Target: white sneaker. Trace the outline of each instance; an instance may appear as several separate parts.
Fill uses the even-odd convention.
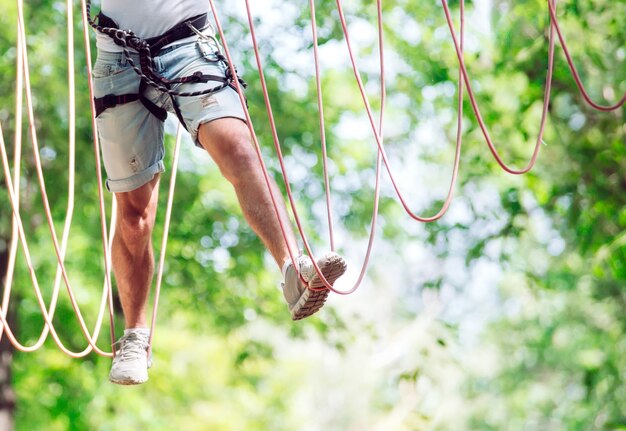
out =
[[[118,340],[113,347],[119,347],[113,359],[112,366],[109,377],[111,382],[122,385],[132,385],[144,383],[148,380],[148,374],[147,369],[151,366],[151,362],[148,357],[149,337],[149,332],[144,329],[132,329],[125,331],[125,335]]]
[[[308,283],[305,284],[301,281],[293,264],[290,263],[285,272],[285,281],[281,284],[284,296],[288,304],[293,320],[300,320],[313,314],[319,310],[324,304],[330,290],[326,288],[322,290],[310,290],[324,287],[324,284],[316,272],[311,259],[307,256],[300,256],[298,259],[298,266],[303,279]],[[332,285],[339,277],[345,273],[347,266],[343,258],[334,252],[329,252],[320,258],[317,263],[322,273],[329,284]]]

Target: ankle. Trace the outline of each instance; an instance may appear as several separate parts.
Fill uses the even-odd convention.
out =
[[[129,327],[131,328],[126,328],[124,331],[124,335],[126,335],[131,332],[139,333],[143,335],[149,335],[151,331],[150,332],[150,328],[144,327]]]
[[[289,266],[293,265],[293,264],[290,258],[286,258],[282,266],[281,271],[284,280],[286,277],[286,272],[289,267]]]

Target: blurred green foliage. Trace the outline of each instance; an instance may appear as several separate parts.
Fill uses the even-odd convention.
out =
[[[187,144],[178,181],[150,383],[132,389],[107,383],[109,360],[93,355],[79,361],[63,356],[50,342],[38,353],[14,355],[12,383],[17,396],[16,430],[114,430],[134,428],[204,430],[626,430],[626,282],[626,222],[625,109],[600,114],[583,104],[558,47],[550,115],[538,164],[531,174],[518,178],[503,174],[489,155],[469,104],[465,103],[461,183],[449,216],[425,227],[408,221],[386,183],[381,200],[380,237],[366,284],[348,299],[334,297],[318,316],[293,325],[276,285],[280,277],[259,241],[243,221],[233,192],[209,160]],[[438,209],[452,163],[458,66],[439,4],[412,0],[391,0],[384,3],[389,93],[385,131],[387,149],[403,180],[402,188],[422,211]],[[541,0],[497,1],[485,10],[483,2],[469,2],[467,62],[485,120],[505,160],[522,167],[536,138],[547,62],[547,4]],[[307,4],[275,2],[283,19],[275,20],[255,6],[263,39],[261,49],[283,149],[295,179],[292,185],[316,249],[326,247],[318,124],[312,66],[290,61],[281,51],[303,52],[311,47]],[[357,268],[371,216],[375,153],[372,137],[362,132],[364,115],[355,84],[341,48],[341,33],[333,1],[317,5],[322,48],[343,54],[323,75],[334,204],[341,234],[341,250]],[[67,203],[68,126],[66,10],[62,1],[36,0],[26,5],[29,57],[40,148],[46,149],[46,184],[59,234]],[[94,154],[79,8],[75,3],[77,103],[77,170],[76,207],[66,266],[89,325],[95,321],[103,274]],[[559,1],[559,18],[584,82],[595,100],[610,103],[626,91],[626,3],[605,0]],[[56,266],[34,173],[30,144],[25,143],[21,186],[22,212],[37,271],[49,299]],[[244,22],[222,1],[230,44],[250,86],[246,95],[271,172],[279,173]],[[0,118],[7,144],[17,127],[14,116],[16,5],[6,3],[0,21]],[[373,2],[347,2],[348,20],[360,26],[353,36],[359,47],[360,63],[375,109],[379,109]],[[19,339],[33,343],[43,326],[24,261],[19,255],[12,302]],[[54,318],[66,343],[76,350],[86,345],[65,297]],[[10,209],[4,181],[0,187],[0,246],[4,251],[10,236]],[[162,236],[163,213],[160,209],[155,238]],[[104,330],[99,345],[108,345],[108,331]],[[459,1],[449,3],[457,13]]]

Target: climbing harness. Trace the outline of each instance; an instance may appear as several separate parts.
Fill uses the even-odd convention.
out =
[[[111,37],[114,43],[122,47],[126,61],[141,78],[137,93],[129,93],[120,95],[110,94],[94,99],[96,118],[107,109],[123,104],[138,100],[155,116],[161,121],[165,121],[168,112],[145,97],[145,90],[150,86],[170,95],[175,113],[185,128],[186,126],[175,97],[190,97],[214,94],[228,87],[237,91],[233,81],[237,80],[245,89],[246,84],[237,74],[236,69],[230,67],[228,61],[221,51],[220,46],[214,35],[214,31],[205,13],[191,18],[179,23],[161,35],[147,39],[143,39],[134,34],[133,30],[122,30],[113,19],[100,12],[96,16],[96,20],[92,20],[90,11],[91,1],[87,0],[86,5],[88,21],[91,27],[97,31]],[[168,79],[155,72],[153,65],[153,58],[159,56],[164,47],[180,40],[197,35],[196,44],[203,57],[209,62],[222,64],[225,71],[225,76],[209,74],[198,72],[180,78]],[[216,86],[193,92],[182,92],[174,90],[171,86],[189,83],[207,83],[212,81],[220,83]],[[139,66],[135,65],[130,49],[137,52],[139,59]]]

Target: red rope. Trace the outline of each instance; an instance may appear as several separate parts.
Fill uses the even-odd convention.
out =
[[[612,105],[600,105],[594,102],[588,94],[575,66],[566,43],[558,22],[555,4],[548,0],[549,12],[553,25],[556,30],[560,43],[565,55],[571,73],[584,100],[593,108],[597,110],[607,112],[615,110],[623,106],[626,101],[626,92],[619,101]]]
[[[468,72],[457,39],[447,2],[446,0],[441,0],[444,10],[446,16],[446,20],[452,37],[455,49],[460,65],[464,81],[467,87],[467,92],[470,99],[471,105],[484,137],[490,150],[496,161],[502,169],[511,174],[523,174],[529,172],[535,164],[543,138],[549,105],[553,70],[554,48],[553,25],[550,26],[549,42],[548,71],[545,85],[543,106],[538,137],[529,163],[523,169],[514,169],[508,166],[502,159],[494,145],[481,114],[475,98]],[[557,0],[550,0],[555,2]]]
[[[251,37],[264,98],[276,153],[284,180],[287,194],[297,227],[302,239],[305,248],[311,259],[316,272],[324,286],[314,290],[328,289],[336,293],[344,295],[354,292],[363,280],[372,250],[378,207],[380,186],[379,175],[379,160],[377,164],[377,179],[375,189],[375,202],[369,241],[363,266],[358,280],[352,288],[346,291],[341,291],[335,288],[327,282],[318,266],[298,212],[291,188],[288,173],[286,169],[272,109],[263,69],[249,0],[246,0],[246,8]],[[381,64],[381,93],[382,97],[380,127],[381,131],[384,114],[384,50],[382,40],[382,5],[378,0],[378,11],[379,45]],[[320,117],[323,118],[323,108],[321,102],[321,89],[319,85],[321,81],[319,69],[319,60],[317,54],[317,45],[314,2],[310,2],[312,21],[312,29],[314,41],[314,51],[316,66],[316,81],[318,85],[318,103],[320,103]],[[327,166],[327,156],[324,139],[322,145],[323,151],[324,165]],[[325,178],[327,196],[329,196],[328,180]],[[229,55],[228,51],[225,45],[225,52]],[[286,240],[286,234],[283,229],[283,234]],[[325,168],[325,177],[328,175]],[[260,156],[260,151],[256,153]]]
[[[369,100],[366,94],[352,47],[343,8],[340,0],[336,0],[337,8],[341,24],[348,50],[354,75],[358,86],[377,145],[394,189],[402,205],[409,216],[417,221],[426,222],[430,222],[438,219],[444,214],[448,207],[451,200],[451,196],[456,182],[459,165],[461,142],[461,127],[458,127],[457,134],[457,143],[455,160],[455,164],[448,194],[443,207],[438,213],[433,216],[428,217],[418,216],[411,211],[395,179],[380,134],[376,132],[376,128]],[[462,103],[458,104],[459,121],[456,125],[460,125],[462,114]],[[459,81],[459,102],[462,102],[462,92],[461,81]],[[463,13],[461,16],[461,23],[465,22]],[[464,13],[464,7],[460,11]]]
[[[265,163],[263,159],[260,147],[249,112],[247,108],[246,100],[241,86],[237,79],[233,81],[239,96],[240,101],[244,109],[244,113],[257,156],[262,168],[264,179],[268,187],[271,201],[282,233],[285,238],[287,237],[286,230],[282,219],[280,215],[277,199],[270,185],[271,184]],[[217,29],[223,45],[224,53],[228,60],[230,72],[233,76],[237,76],[232,58],[215,5],[213,0],[209,0],[209,4],[215,19]],[[296,256],[295,251],[290,248],[288,241],[287,244],[289,256],[292,262],[296,262]]]
[[[291,188],[288,173],[284,161],[281,147],[272,110],[259,51],[258,43],[255,32],[254,22],[251,11],[249,0],[245,0],[246,8],[250,30],[250,34],[252,41],[259,75],[271,128],[274,145],[283,177],[285,182],[286,190],[294,218],[305,248],[310,257],[318,277],[322,280],[324,286],[318,289],[329,289],[334,292],[340,294],[345,294],[352,293],[358,286],[358,282],[353,288],[346,291],[339,291],[326,280],[317,264],[316,259],[304,230],[302,221],[296,207],[296,203]],[[311,14],[314,15],[315,11],[313,7]],[[314,32],[317,32],[314,26]],[[316,69],[316,75],[319,70]],[[312,25],[315,25],[312,20]],[[379,193],[377,189],[376,194]]]
[[[330,188],[330,182],[328,172],[328,162],[326,136],[324,117],[324,109],[322,91],[321,73],[319,61],[318,43],[315,4],[315,0],[309,0],[309,4],[311,19],[311,24],[315,69],[316,87],[319,118],[320,135],[322,151],[323,172],[325,188],[325,193],[330,247],[333,252],[335,250],[333,220],[332,213],[332,206]]]

